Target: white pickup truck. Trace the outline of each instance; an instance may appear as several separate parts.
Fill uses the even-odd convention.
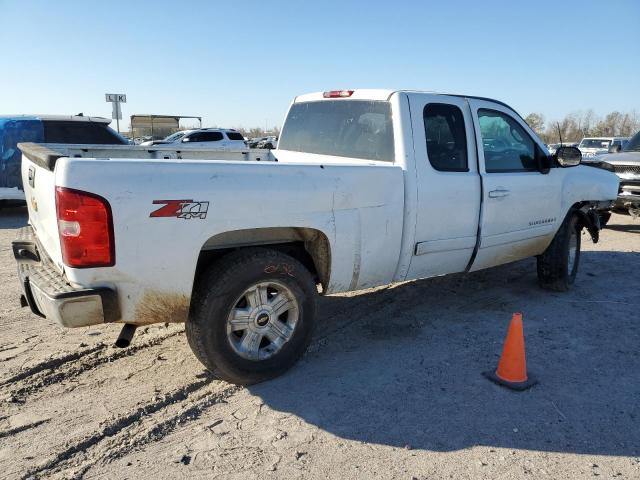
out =
[[[543,287],[564,291],[575,281],[583,226],[598,240],[598,210],[609,208],[618,195],[618,178],[607,170],[580,165],[580,151],[571,147],[560,147],[554,156],[514,110],[499,101],[476,97],[389,90],[342,90],[298,96],[290,106],[277,150],[242,158],[223,152],[204,152],[122,146],[22,144],[22,171],[30,220],[13,247],[24,289],[22,303],[34,312],[70,328],[116,321],[125,324],[118,343],[127,346],[136,326],[159,322],[185,322],[188,341],[197,358],[219,378],[248,385],[276,376],[294,364],[307,348],[315,322],[315,295],[368,288],[399,281],[479,270],[537,255],[539,280]]]

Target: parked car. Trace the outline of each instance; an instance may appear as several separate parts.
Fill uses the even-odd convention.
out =
[[[256,137],[248,140],[247,145],[251,148],[257,148],[260,143],[265,141],[269,137]]]
[[[273,149],[277,147],[278,139],[277,137],[273,136],[268,136],[263,139],[257,143],[256,147],[262,149]]]
[[[140,145],[145,142],[149,142],[153,141],[153,137],[151,136],[143,136],[141,137],[135,137],[133,140],[133,144],[136,145]]]
[[[582,140],[578,146],[584,159],[587,160],[595,157],[604,153],[608,153],[609,149],[614,146],[618,146],[623,147],[629,139],[625,137],[587,137],[582,139]]]
[[[231,150],[247,150],[247,145],[242,134],[232,129],[208,128],[188,130],[178,131],[162,140],[154,140],[141,143],[140,146],[163,145],[170,145],[179,144],[181,148],[204,149]]]
[[[139,147],[118,147],[118,158],[106,156],[104,150],[86,150],[84,158],[75,158],[73,146],[21,144],[30,221],[13,245],[24,293],[21,301],[36,313],[71,328],[117,321],[124,324],[118,344],[127,345],[136,326],[159,322],[186,322],[186,337],[197,358],[218,377],[240,384],[250,384],[277,376],[294,364],[308,346],[316,319],[315,296],[374,287],[400,281],[485,269],[536,255],[538,279],[542,287],[561,292],[573,285],[578,271],[583,227],[597,240],[599,210],[608,208],[618,195],[618,179],[612,172],[580,165],[580,151],[564,146],[552,157],[525,121],[505,103],[485,98],[391,90],[348,90],[298,95],[289,109],[277,149],[269,152],[277,161],[190,160],[188,150],[179,159],[149,158],[154,153]]]
[[[0,203],[13,202],[23,202],[25,198],[20,171],[21,153],[16,145],[20,142],[37,142],[87,144],[128,144],[128,140],[117,133],[109,127],[111,120],[106,118],[82,116],[44,115],[31,116],[21,115],[17,116],[6,116],[0,117]]]
[[[630,213],[635,216],[640,216],[640,131],[631,138],[619,152],[605,154],[595,157],[596,166],[602,166],[613,170],[619,178],[620,183],[618,196],[613,209],[621,213]]]

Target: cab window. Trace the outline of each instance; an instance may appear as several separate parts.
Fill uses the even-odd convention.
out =
[[[468,172],[468,168],[466,135],[463,115],[460,109],[454,105],[433,103],[425,106],[423,113],[426,142],[428,159],[434,169],[441,171]]]
[[[510,116],[502,112],[481,108],[478,112],[478,118],[482,140],[486,173],[503,172],[538,171],[535,142],[518,122]]]

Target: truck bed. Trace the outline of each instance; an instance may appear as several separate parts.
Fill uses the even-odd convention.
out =
[[[166,145],[150,146],[116,145],[62,144],[49,144],[21,143],[17,145],[25,156],[38,165],[48,169],[53,170],[58,159],[63,157],[76,158],[115,158],[138,159],[144,160],[153,159],[214,160],[249,161],[277,161],[271,150],[259,149],[234,150],[194,149],[181,149]]]
[[[29,211],[30,222],[43,252],[74,288],[116,288],[120,299],[121,321],[142,324],[164,318],[168,321],[184,321],[186,309],[173,307],[189,305],[199,252],[221,248],[231,248],[239,241],[249,241],[259,233],[269,231],[273,241],[278,241],[282,232],[296,232],[300,242],[313,235],[323,235],[330,249],[327,270],[331,272],[327,293],[371,287],[392,281],[397,267],[403,230],[404,184],[402,167],[386,162],[367,164],[347,162],[342,164],[318,163],[302,158],[278,162],[271,152],[263,150],[247,152],[179,151],[167,148],[24,144],[20,146],[24,154],[22,172]],[[115,266],[100,268],[71,268],[63,264],[57,221],[55,192],[58,187],[91,193],[108,200],[112,214],[115,243]],[[188,203],[199,211],[186,215],[164,215],[163,205],[177,201]],[[144,315],[149,307],[155,309],[165,305],[166,315]]]

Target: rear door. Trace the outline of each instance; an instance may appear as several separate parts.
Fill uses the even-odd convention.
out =
[[[562,222],[561,203],[561,175],[557,168],[551,168],[548,173],[541,173],[538,164],[538,156],[547,154],[544,145],[521,118],[506,106],[485,100],[469,99],[476,131],[476,140],[479,146],[480,168],[483,184],[483,196],[481,222],[481,243],[471,270],[475,270],[514,261],[542,253],[553,237],[556,223]]]
[[[481,192],[471,114],[466,99],[462,98],[416,93],[408,95],[411,117],[418,189],[417,216],[414,252],[409,270],[409,278],[420,278],[464,271],[470,261],[477,239]]]

